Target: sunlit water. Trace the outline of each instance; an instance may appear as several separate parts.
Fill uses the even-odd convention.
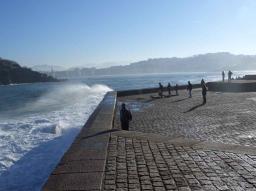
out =
[[[90,85],[97,83],[98,84],[104,84],[116,90],[136,89],[154,87],[158,87],[158,83],[161,82],[166,87],[169,82],[173,85],[177,84],[182,85],[187,84],[188,79],[193,83],[200,83],[202,77],[206,82],[211,81],[218,81],[222,80],[221,72],[199,72],[189,73],[184,69],[184,73],[176,73],[156,74],[134,75],[112,76],[107,76],[93,77],[83,78],[82,81]],[[256,71],[232,71],[233,73],[232,77],[234,78],[238,77],[242,77],[247,74],[256,74]],[[81,79],[72,79],[72,81],[81,81]],[[226,80],[227,78],[227,72],[226,74]]]
[[[184,84],[189,80],[193,83],[199,83],[202,77],[207,81],[221,80],[221,75],[218,73],[175,73],[171,74],[134,75],[126,76],[113,76],[94,77],[70,80],[66,82],[54,83],[42,83],[0,86],[0,190],[40,190],[49,175],[64,153],[70,145],[81,128],[107,92],[113,89],[118,90],[157,87],[158,82],[162,82],[166,86],[169,81],[173,84]],[[237,76],[241,76],[249,72],[233,72]]]

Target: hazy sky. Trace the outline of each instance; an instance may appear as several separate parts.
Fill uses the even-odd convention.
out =
[[[106,66],[114,64],[126,64],[133,61],[143,60],[148,58],[165,57],[182,57],[200,53],[226,51],[238,54],[256,54],[256,1],[252,0],[0,0],[0,57],[16,60],[23,65],[30,65],[43,64],[73,66],[77,65],[86,67],[93,66]]]

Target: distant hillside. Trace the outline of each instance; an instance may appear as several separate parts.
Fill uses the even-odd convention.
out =
[[[66,67],[55,65],[34,65],[30,67],[32,70],[40,72],[44,72],[59,71],[63,71],[67,69]]]
[[[210,72],[226,70],[256,70],[256,55],[234,55],[229,53],[223,52],[218,53],[212,53],[197,55],[191,57],[181,58],[171,57],[173,58],[160,58],[150,59],[129,64],[125,66],[116,66],[105,68],[100,69],[92,68],[80,68],[72,69],[54,73],[55,77],[60,78],[79,77],[95,75],[120,75],[124,74],[157,73],[183,72]]]
[[[50,76],[38,72],[32,71],[32,70],[28,68],[22,67],[14,61],[3,59],[0,58],[0,84],[5,84],[3,85],[14,83],[23,83],[42,82],[48,82],[57,81],[57,80]]]

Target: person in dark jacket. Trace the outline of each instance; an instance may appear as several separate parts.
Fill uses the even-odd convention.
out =
[[[174,88],[176,93],[176,97],[178,94],[178,84],[176,84]]]
[[[189,93],[189,98],[192,98],[192,83],[191,85],[190,81],[188,81],[187,89]]]
[[[163,95],[163,86],[159,81],[159,95],[162,99]]]
[[[167,87],[168,93],[168,95],[171,96],[171,84],[169,82]]]
[[[203,104],[206,104],[206,99],[207,89],[205,81],[202,79],[201,83],[202,91],[203,100]]]
[[[226,72],[222,71],[222,80],[224,83],[225,79],[225,73]]]
[[[204,84],[205,84],[205,82],[203,78],[201,81],[201,85]]]
[[[228,73],[228,82],[230,82],[232,78],[231,77],[233,73],[230,71]]]
[[[126,108],[125,103],[122,103],[120,112],[120,116],[121,126],[123,130],[129,130],[129,123],[132,119],[132,115],[130,111],[127,109]]]

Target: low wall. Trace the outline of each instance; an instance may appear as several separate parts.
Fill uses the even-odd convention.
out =
[[[209,91],[214,91],[233,92],[255,92],[256,90],[256,80],[234,80],[230,83],[226,82],[225,83],[221,82],[208,82],[207,85]],[[152,93],[158,93],[159,89],[160,88],[147,88],[143,89],[139,89],[127,90],[118,91],[117,93],[117,97],[120,97],[134,95]],[[183,90],[187,88],[187,85],[182,85],[177,89],[182,90]],[[201,85],[199,84],[193,84],[193,88],[201,88]],[[167,89],[168,88],[164,87],[164,91],[167,91]],[[174,87],[172,87],[172,91],[174,91]]]
[[[43,187],[43,190],[47,191],[52,190],[100,190],[102,185],[103,175],[104,175],[108,144],[111,130],[113,126],[114,115],[115,111],[116,99],[116,92],[108,92],[102,101],[97,108],[90,117],[70,147],[64,155],[54,170],[49,177],[47,181]]]
[[[256,80],[256,75],[246,75],[242,78],[245,80]]]
[[[138,89],[128,90],[118,91],[117,94],[118,97],[126,96],[135,95],[142,94],[153,93],[157,93],[159,90],[159,88],[146,88],[144,89]],[[188,88],[187,87],[187,85],[180,85],[178,89],[180,90]],[[193,84],[193,88],[199,88],[202,86],[199,84]],[[164,87],[164,91],[167,91],[167,89],[168,88]],[[174,87],[172,87],[172,91],[174,91]]]
[[[241,81],[233,81],[229,83],[228,82],[222,83],[224,82],[211,82],[207,83],[208,89],[209,91],[213,91],[230,92],[255,92],[256,90],[256,81],[248,81],[245,80]]]

